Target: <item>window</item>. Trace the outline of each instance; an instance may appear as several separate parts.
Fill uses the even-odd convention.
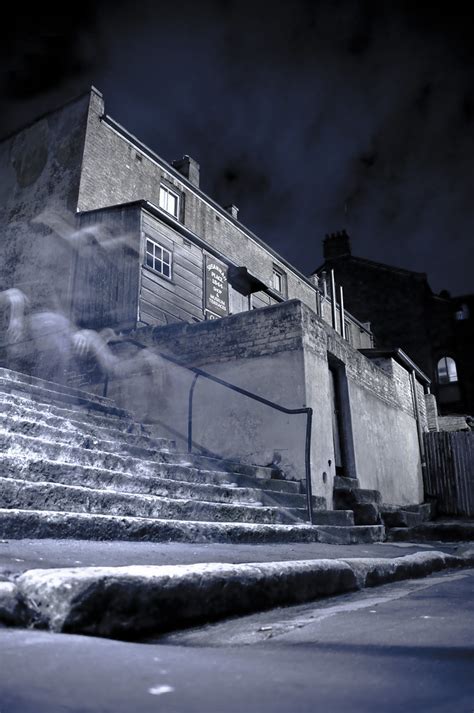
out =
[[[179,218],[179,208],[180,198],[179,194],[166,186],[162,184],[160,185],[159,200],[159,207],[166,211],[172,215],[177,219]]]
[[[171,280],[172,258],[172,253],[161,245],[153,241],[147,237],[146,240],[146,265],[158,273]]]
[[[455,314],[455,319],[458,321],[465,320],[469,318],[469,309],[467,305],[466,304],[462,304]]]
[[[277,266],[273,266],[272,278],[271,283],[272,288],[277,292],[283,295],[286,293],[286,276],[284,272]]]
[[[437,368],[437,375],[439,384],[445,384],[457,382],[458,380],[456,364],[453,358],[449,357],[443,357],[438,361]]]

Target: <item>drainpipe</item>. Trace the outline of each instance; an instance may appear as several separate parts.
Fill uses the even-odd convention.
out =
[[[341,330],[341,334],[344,339],[346,338],[345,321],[344,300],[343,291],[343,287],[342,284],[339,288],[339,292],[340,298],[339,296],[340,306],[340,318]]]
[[[336,304],[336,297],[335,280],[334,271],[332,268],[331,273],[331,299],[332,321],[332,325],[333,329],[337,331],[337,327]]]
[[[415,371],[411,370],[410,374],[413,399],[414,403],[415,417],[417,426],[417,430],[420,454],[422,472],[424,476],[426,470],[425,447],[424,449],[423,430],[421,424],[420,412],[419,407],[417,391],[416,384],[416,378]]]

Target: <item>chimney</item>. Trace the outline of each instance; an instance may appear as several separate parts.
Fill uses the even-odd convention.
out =
[[[345,229],[341,231],[327,234],[324,240],[323,249],[324,259],[327,260],[345,256],[350,256],[351,254],[350,238]]]
[[[224,207],[224,208],[233,218],[237,220],[238,218],[239,209],[235,204],[231,204],[229,205]]]
[[[200,183],[200,166],[195,160],[188,155],[184,155],[181,159],[172,160],[172,166],[198,188]]]

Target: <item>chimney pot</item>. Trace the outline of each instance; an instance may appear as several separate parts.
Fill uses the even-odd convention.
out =
[[[235,204],[231,204],[224,207],[224,208],[233,218],[237,220],[238,218],[239,209]]]
[[[349,257],[351,254],[351,248],[349,236],[345,230],[335,232],[326,234],[323,245],[323,252],[325,260],[336,258],[348,255]]]
[[[172,166],[198,188],[200,183],[200,164],[188,155],[184,155],[181,159],[172,160]]]

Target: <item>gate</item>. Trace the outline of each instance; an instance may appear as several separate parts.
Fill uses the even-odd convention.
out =
[[[426,497],[436,497],[438,513],[446,515],[474,516],[474,431],[461,432],[432,432],[424,434],[426,455],[425,492]]]

